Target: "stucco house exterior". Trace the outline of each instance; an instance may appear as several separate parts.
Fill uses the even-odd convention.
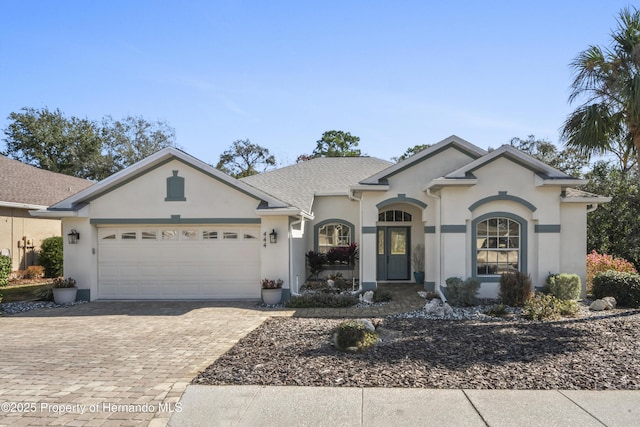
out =
[[[305,266],[305,253],[357,244],[360,252],[355,274],[362,289],[372,289],[382,282],[406,283],[412,280],[411,256],[419,243],[425,247],[425,288],[439,290],[448,277],[476,277],[482,282],[479,297],[496,297],[500,273],[518,270],[530,274],[535,285],[542,284],[549,273],[578,273],[585,280],[586,213],[609,199],[574,189],[587,181],[571,177],[507,145],[488,152],[454,135],[397,164],[369,157],[320,158],[237,180],[175,148],[167,148],[52,206],[32,213],[39,217],[61,218],[65,235],[75,229],[81,236],[75,245],[65,242],[65,275],[76,278],[82,299],[260,299],[260,278],[283,279],[286,296],[297,291],[309,275]]]
[[[34,210],[45,209],[49,206],[68,197],[93,184],[87,180],[48,171],[0,155],[0,254],[12,257],[12,270],[19,270],[35,264],[42,240],[54,236],[61,236],[61,220],[53,218],[34,218],[28,212]]]

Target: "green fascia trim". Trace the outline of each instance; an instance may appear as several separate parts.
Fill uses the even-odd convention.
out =
[[[330,218],[332,219],[327,219],[320,222],[314,225],[314,233],[313,237],[314,243],[314,250],[317,252],[319,248],[318,241],[318,232],[319,228],[327,224],[332,223],[340,223],[348,225],[350,227],[352,235],[351,236],[351,241],[354,242],[355,236],[355,229],[354,225],[350,222],[342,219],[336,218]]]
[[[164,201],[169,201],[167,202],[176,201],[186,201],[186,199],[185,197],[179,198],[173,198],[165,197]]]
[[[479,207],[487,203],[498,201],[510,201],[521,204],[527,208],[532,212],[534,212],[538,209],[533,204],[522,198],[516,196],[508,195],[506,191],[499,191],[497,196],[490,196],[479,200],[472,204],[468,209],[472,212]]]
[[[441,233],[466,233],[467,229],[467,225],[441,225]]]
[[[363,226],[362,229],[362,233],[365,234],[376,234],[377,230],[377,227],[375,226]]]
[[[398,203],[407,203],[416,205],[422,208],[422,209],[426,209],[428,205],[422,201],[414,198],[408,197],[404,194],[398,194],[398,196],[393,198],[387,199],[377,204],[376,206],[379,210],[387,206]]]
[[[436,282],[427,281],[429,282],[425,281],[424,284],[424,290],[427,291],[435,291]]]
[[[362,290],[366,291],[371,290],[375,290],[377,287],[377,282],[362,282]]]
[[[493,212],[480,216],[472,221],[472,237],[471,239],[472,245],[471,249],[472,253],[472,277],[484,282],[499,282],[500,278],[499,276],[477,276],[477,239],[475,238],[477,231],[477,224],[487,219],[497,217],[502,217],[510,219],[520,223],[521,228],[520,245],[520,269],[524,274],[528,273],[528,266],[527,262],[528,258],[528,222],[523,218],[514,214],[506,212]]]
[[[541,173],[541,171],[524,162],[510,154],[505,152],[483,163],[468,171],[468,173],[472,173],[477,170],[501,158],[505,158],[518,165],[537,174]]]
[[[256,200],[261,200],[260,198],[244,190],[225,181],[201,168],[195,166],[178,157],[172,156],[131,176],[120,183],[93,195],[89,198],[82,201],[89,202],[105,195],[131,182],[148,173],[165,165],[174,160],[176,160],[191,168],[200,172],[236,190]]]
[[[456,142],[453,141],[445,145],[426,156],[415,162],[409,164],[385,176],[381,179],[387,179],[392,176],[401,172],[416,165],[437,155],[451,148],[456,150],[468,156],[474,160],[478,159],[482,156],[467,150],[457,145]]]
[[[76,297],[76,301],[90,301],[90,289],[78,289],[77,292]]]
[[[425,226],[424,229],[424,233],[427,234],[435,234],[436,232],[436,226]]]
[[[533,227],[535,228],[535,233],[560,233],[561,231],[561,225],[559,224],[537,224]]]
[[[94,218],[90,219],[90,224],[97,225],[172,225],[179,224],[183,225],[204,224],[261,224],[261,218],[182,218],[178,215],[172,215],[172,218]]]

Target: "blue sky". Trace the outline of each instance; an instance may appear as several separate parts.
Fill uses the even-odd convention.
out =
[[[484,148],[497,147],[516,137],[536,136],[558,143],[561,125],[573,108],[568,102],[572,58],[591,44],[608,45],[618,12],[630,3],[617,1],[436,1],[118,1],[58,1],[0,0],[0,130],[8,125],[7,115],[24,107],[60,109],[66,114],[98,120],[105,116],[141,115],[148,120],[166,120],[176,131],[177,142],[186,152],[212,164],[235,139],[247,139],[269,149],[281,165],[292,164],[299,154],[311,152],[324,131],[337,128],[361,137],[360,147],[365,154],[389,160],[416,144],[433,143],[454,134]]]

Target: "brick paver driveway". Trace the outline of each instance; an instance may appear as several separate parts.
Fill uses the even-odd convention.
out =
[[[218,304],[209,302],[96,302],[63,309],[40,310],[13,316],[0,317],[0,425],[38,425],[97,426],[166,425],[173,411],[180,409],[178,402],[188,383],[202,370],[249,332],[261,324],[270,314],[251,309],[251,303]]]

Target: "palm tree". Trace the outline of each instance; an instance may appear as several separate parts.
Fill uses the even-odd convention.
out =
[[[562,136],[568,147],[572,147],[589,156],[613,152],[619,159],[623,169],[629,169],[634,163],[638,164],[640,152],[640,13],[635,7],[622,9],[617,20],[618,26],[611,36],[613,40],[610,48],[591,46],[579,54],[571,64],[575,74],[569,99],[571,103],[579,99],[584,101],[565,121],[562,131]]]

